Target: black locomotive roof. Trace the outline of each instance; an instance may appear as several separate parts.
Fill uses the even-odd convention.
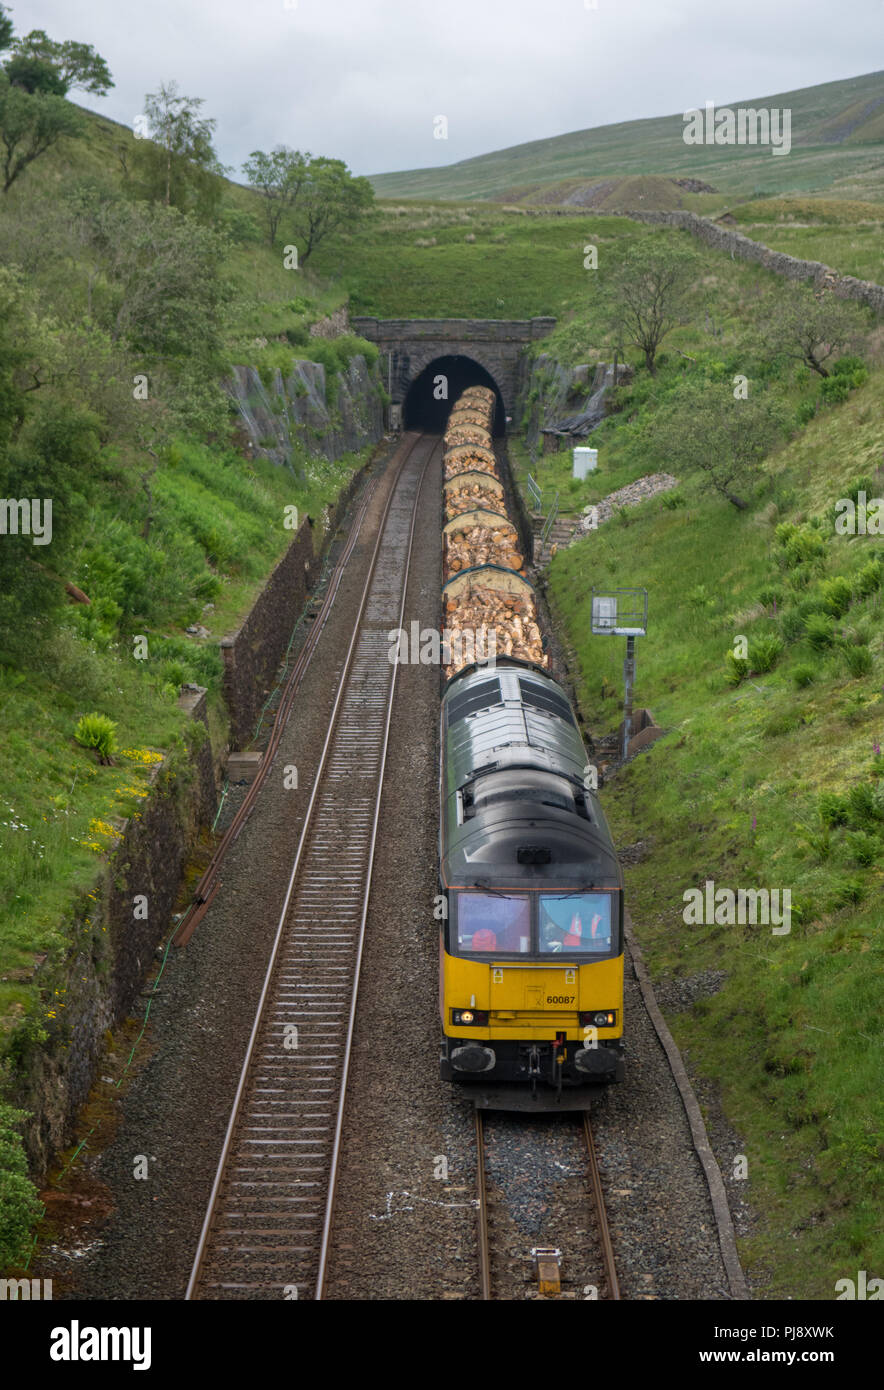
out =
[[[493,668],[475,668],[447,686],[443,700],[443,731],[441,874],[445,886],[474,884],[490,887],[621,887],[620,870],[604,815],[596,797],[583,785],[587,756],[565,693],[547,674],[520,663],[499,664]]]

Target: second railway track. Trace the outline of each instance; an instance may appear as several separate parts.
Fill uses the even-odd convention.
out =
[[[424,476],[440,445],[434,436],[419,436],[408,442],[384,512],[309,801],[187,1291],[187,1299],[295,1299],[322,1297],[329,1243],[360,966],[397,669],[389,658],[389,630],[402,627],[417,508]]]

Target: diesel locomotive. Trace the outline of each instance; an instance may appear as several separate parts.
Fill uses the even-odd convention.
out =
[[[462,666],[450,674],[443,689],[440,738],[440,945],[441,1077],[472,1088],[478,1104],[510,1109],[580,1107],[588,1104],[594,1086],[623,1079],[623,884],[620,866],[601,806],[589,783],[587,755],[567,696],[541,663],[515,654]],[[523,573],[512,583],[530,587]],[[461,532],[461,543],[469,544],[470,531]]]

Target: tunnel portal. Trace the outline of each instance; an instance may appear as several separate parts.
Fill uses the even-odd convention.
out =
[[[500,389],[488,370],[465,354],[440,356],[429,363],[409,385],[403,405],[402,428],[441,434],[444,430],[451,407],[465,389],[478,384],[490,388],[495,392],[496,402],[492,433],[497,437],[506,433],[506,416]]]

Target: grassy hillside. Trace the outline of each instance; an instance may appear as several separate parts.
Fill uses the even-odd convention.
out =
[[[682,112],[657,118],[613,124],[518,145],[443,167],[374,175],[371,179],[379,195],[388,198],[515,200],[522,197],[536,198],[555,184],[562,200],[603,179],[628,179],[640,174],[699,179],[730,195],[748,196],[757,191],[784,193],[832,189],[848,181],[854,190],[866,182],[878,197],[884,165],[884,71],[789,92],[723,101],[728,106],[791,108],[792,114],[792,149],[790,155],[774,157],[770,151],[746,146],[689,146],[684,143]]]
[[[686,487],[683,508],[652,502],[554,558],[551,592],[579,658],[583,707],[593,728],[603,731],[616,725],[622,644],[588,636],[590,585],[644,585],[650,593],[650,635],[639,642],[637,699],[671,732],[614,779],[603,795],[618,843],[647,842],[648,855],[626,874],[631,910],[658,982],[700,981],[696,1003],[668,1017],[677,1040],[698,1073],[715,1081],[750,1168],[746,1197],[762,1218],[742,1251],[751,1273],[775,1297],[834,1298],[836,1280],[884,1262],[880,1221],[884,975],[884,793],[880,537],[834,537],[827,508],[881,462],[884,376],[880,371],[849,402],[819,420],[769,463],[769,486],[748,515]],[[791,887],[794,907],[791,934],[777,938],[763,927],[685,926],[683,893],[709,879],[722,886]],[[727,682],[725,655],[737,633],[779,638],[783,650],[772,671],[758,671],[735,688]],[[718,993],[703,987],[704,972],[723,972]],[[806,561],[788,539],[808,535]],[[839,577],[844,589],[832,617],[831,599]],[[878,472],[872,495],[884,496],[884,475]]]
[[[615,729],[621,716],[623,641],[591,637],[591,588],[638,586],[649,590],[649,636],[638,641],[636,703],[649,707],[668,735],[614,776],[602,793],[618,844],[646,846],[625,874],[633,921],[652,966],[670,1026],[697,1075],[715,1083],[738,1148],[750,1165],[745,1197],[759,1217],[742,1255],[757,1285],[774,1297],[835,1298],[835,1282],[882,1264],[880,1145],[884,1112],[880,1091],[884,974],[881,891],[884,875],[884,644],[881,625],[884,567],[881,536],[835,534],[833,504],[865,488],[869,497],[884,497],[884,372],[870,319],[862,350],[870,367],[841,404],[828,404],[818,375],[766,352],[755,333],[766,295],[782,293],[770,276],[726,260],[706,267],[704,298],[666,341],[655,379],[640,367],[591,441],[599,448],[599,470],[583,482],[571,481],[568,451],[530,459],[523,443],[510,441],[518,476],[530,467],[542,486],[559,489],[563,511],[573,513],[642,475],[664,469],[680,478],[678,490],[629,510],[555,556],[550,569],[551,601],[577,657],[580,700],[589,725],[599,736]],[[727,398],[736,371],[786,412],[782,443],[767,456],[741,512],[683,470],[678,451],[663,452],[657,442],[661,421],[692,383]],[[684,894],[709,880],[721,887],[791,889],[792,931],[780,937],[762,926],[687,925]],[[539,347],[566,363],[585,360],[593,316],[584,310]],[[544,410],[544,371],[539,368],[526,404],[526,420]],[[748,639],[748,661],[736,669],[728,656],[740,634]]]
[[[350,337],[329,342],[307,336],[311,324],[346,301],[346,290],[314,274],[284,269],[281,244],[271,250],[263,236],[255,195],[226,182],[214,215],[201,221],[135,196],[125,174],[136,143],[130,130],[88,115],[85,139],[66,140],[28,168],[0,201],[0,495],[50,498],[54,512],[50,544],[35,551],[30,535],[2,535],[0,551],[0,1268],[15,1256],[33,1210],[15,1118],[5,1101],[31,1050],[65,1047],[63,978],[72,947],[88,947],[95,962],[107,963],[107,943],[94,924],[89,895],[116,846],[126,818],[139,817],[159,763],[179,757],[192,730],[176,703],[186,681],[208,687],[210,724],[217,748],[227,741],[218,640],[237,627],[292,536],[285,508],[319,516],[369,451],[330,462],[297,446],[286,469],[237,449],[236,416],[219,384],[232,362],[254,364],[264,375],[299,355],[323,362],[330,379],[357,350],[376,357],[373,347]],[[115,725],[113,761],[102,761],[76,738],[80,718],[96,714]],[[86,595],[88,602],[66,602],[65,583]],[[136,637],[147,639],[146,659],[136,659]]]

